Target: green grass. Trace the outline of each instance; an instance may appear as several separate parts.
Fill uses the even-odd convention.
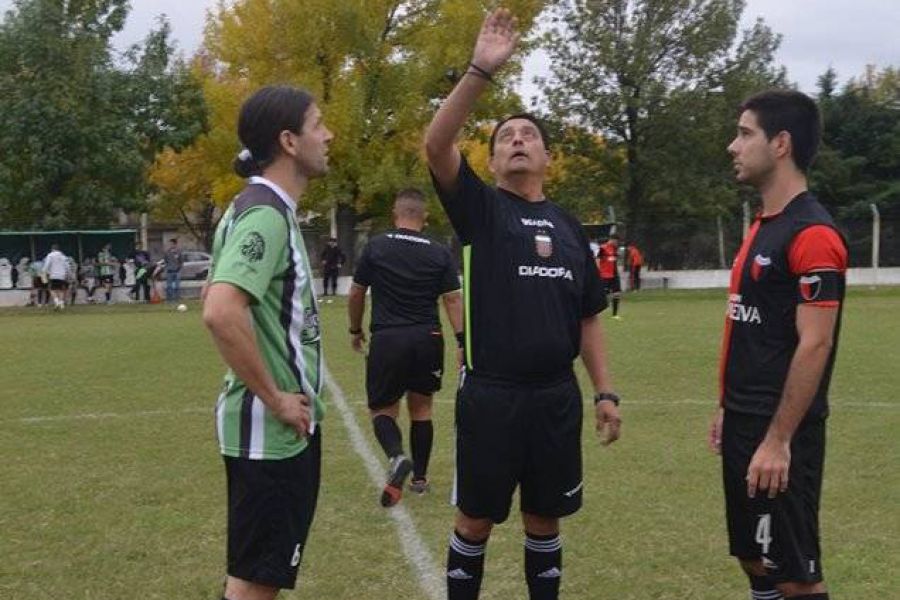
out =
[[[0,310],[0,341],[8,356],[0,373],[0,596],[12,600],[157,598],[218,600],[224,565],[224,474],[215,444],[212,408],[224,369],[200,322],[198,305],[182,315],[165,307],[83,306],[59,315],[32,309]],[[606,322],[614,380],[623,399],[624,437],[613,448],[601,448],[589,427],[585,427],[585,507],[563,523],[565,554],[564,598],[658,600],[746,598],[746,583],[727,554],[718,463],[704,448],[706,425],[715,405],[718,348],[724,314],[724,292],[669,292],[625,297],[622,322]],[[900,288],[854,289],[848,299],[833,390],[822,519],[825,574],[835,598],[882,600],[900,590],[900,511],[900,443],[900,367]],[[400,547],[393,522],[377,504],[378,492],[353,449],[336,408],[325,422],[324,486],[297,590],[282,597],[329,599],[425,598]],[[455,377],[450,375],[436,401],[436,444],[432,468],[433,494],[403,500],[438,566],[443,564],[453,512],[447,501],[452,478],[452,400]],[[365,415],[362,357],[349,350],[343,301],[321,306],[329,365],[374,446]],[[483,599],[526,598],[522,576],[521,525],[513,519],[496,529],[489,546]]]

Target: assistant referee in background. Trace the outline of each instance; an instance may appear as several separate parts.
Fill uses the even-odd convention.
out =
[[[373,306],[370,330],[372,337],[366,364],[366,390],[375,436],[390,461],[388,476],[381,497],[381,506],[390,507],[400,500],[404,482],[412,470],[411,491],[421,494],[428,490],[427,470],[433,443],[432,396],[441,387],[444,359],[444,346],[436,300],[441,299],[451,325],[459,340],[462,336],[462,304],[457,266],[447,248],[421,233],[427,218],[425,198],[419,189],[406,189],[397,194],[393,207],[394,229],[373,237],[363,250],[356,268],[348,302],[351,342],[355,350],[363,352],[365,340],[362,324],[367,290],[371,287]],[[403,452],[402,435],[397,423],[400,399],[405,393],[410,417],[410,444],[412,460]]]

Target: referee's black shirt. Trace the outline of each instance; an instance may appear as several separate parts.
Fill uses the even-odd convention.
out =
[[[440,329],[437,301],[439,296],[460,288],[456,265],[448,249],[418,232],[406,229],[397,229],[377,235],[368,242],[357,264],[353,279],[356,284],[372,288],[372,308],[371,331],[393,327],[416,325],[426,325]]]
[[[466,302],[466,364],[469,371],[478,375],[515,382],[535,382],[550,381],[570,374],[573,361],[580,353],[581,321],[602,311],[607,303],[588,240],[579,222],[571,215],[550,201],[531,202],[510,192],[486,185],[472,170],[463,156],[454,192],[442,190],[435,180],[435,188],[464,249],[464,290]]]

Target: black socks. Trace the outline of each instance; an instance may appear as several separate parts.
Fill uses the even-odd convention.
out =
[[[431,420],[425,421],[412,421],[410,425],[410,439],[411,455],[414,465],[413,476],[413,480],[422,480],[426,479],[428,466],[433,443],[434,431],[433,424]]]
[[[477,600],[483,576],[485,553],[487,540],[477,541],[466,539],[455,530],[450,538],[447,562],[447,575],[448,600]]]
[[[373,427],[376,438],[386,454],[390,459],[403,453],[402,446],[402,434],[396,422],[392,417],[385,415],[378,415],[373,418]]]
[[[562,545],[559,534],[541,535],[526,533],[524,548],[525,562],[525,572],[530,600],[558,600],[562,571]]]

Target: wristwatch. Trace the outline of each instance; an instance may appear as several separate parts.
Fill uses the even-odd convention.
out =
[[[349,334],[354,335],[359,335],[363,333],[363,331],[361,328],[357,329],[350,328],[349,330]]]
[[[617,394],[610,392],[599,392],[594,395],[594,401],[595,405],[602,401],[611,401],[615,406],[619,406],[620,400],[619,396]]]

